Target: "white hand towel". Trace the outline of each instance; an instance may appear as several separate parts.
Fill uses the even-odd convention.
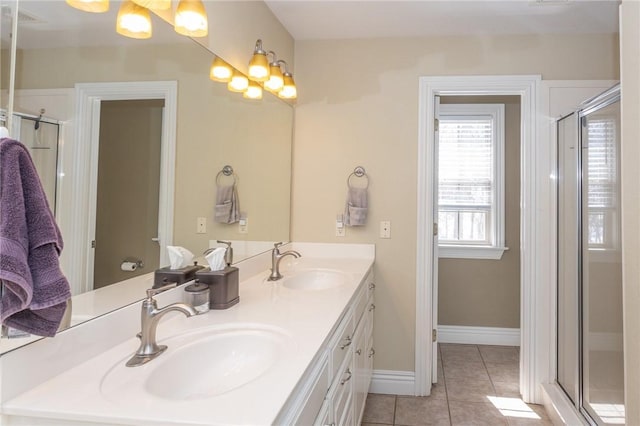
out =
[[[349,187],[348,190],[347,201],[344,216],[344,223],[348,226],[362,226],[366,224],[368,208],[368,195],[367,188],[359,188]]]

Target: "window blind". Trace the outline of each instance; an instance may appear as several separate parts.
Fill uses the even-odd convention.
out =
[[[439,205],[445,206],[490,207],[492,202],[493,158],[493,125],[491,117],[468,118],[454,118],[440,117],[439,130]]]
[[[616,201],[616,167],[615,124],[614,119],[595,119],[589,121],[587,125],[588,139],[588,148],[587,152],[588,158],[587,164],[588,170],[588,206],[591,208],[595,207],[599,208],[615,207]]]

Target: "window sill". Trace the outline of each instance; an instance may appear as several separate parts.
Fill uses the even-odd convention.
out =
[[[479,259],[500,260],[505,252],[509,248],[505,247],[483,246],[444,245],[439,245],[438,250],[438,258],[445,258],[470,259]]]

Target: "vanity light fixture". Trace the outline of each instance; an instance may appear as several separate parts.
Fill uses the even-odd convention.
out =
[[[283,99],[297,99],[297,90],[292,74],[288,70],[287,63],[281,60],[277,63],[284,65],[285,70],[283,74],[283,85],[282,89],[278,92],[278,96]]]
[[[201,0],[180,0],[178,4],[174,19],[174,28],[177,33],[188,36],[195,37],[203,37],[208,35],[208,23],[205,8]]]
[[[149,10],[135,3],[131,0],[125,0],[121,5],[117,17],[116,28],[116,32],[127,37],[138,39],[147,39],[151,37],[152,33],[152,25]]]
[[[67,4],[75,8],[86,12],[99,13],[107,12],[109,9],[109,0],[66,0]]]
[[[212,63],[210,70],[210,78],[215,81],[228,83],[231,79],[233,72],[233,70],[229,64],[216,55]]]
[[[248,70],[249,79],[250,78],[256,81],[267,81],[270,75],[269,64],[266,54],[262,47],[262,40],[258,39],[256,42],[253,55],[249,63]]]
[[[273,61],[269,65],[270,71],[270,75],[269,79],[263,84],[267,89],[274,92],[277,92],[281,90],[283,86],[283,74],[281,70],[280,65],[277,60],[275,52],[271,51],[267,52],[273,56]]]
[[[229,91],[236,92],[243,92],[247,89],[249,85],[249,81],[247,77],[235,69],[231,78],[227,85]]]
[[[249,99],[259,100],[262,99],[262,95],[263,91],[262,88],[259,83],[258,83],[254,81],[250,81],[248,86],[247,88],[243,93],[243,97]]]
[[[172,5],[171,0],[131,0],[140,6],[150,9],[159,10],[166,10],[170,9]]]

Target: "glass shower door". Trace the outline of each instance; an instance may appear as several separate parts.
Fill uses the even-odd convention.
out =
[[[623,358],[621,222],[620,199],[620,102],[615,100],[606,102],[581,115],[582,133],[582,283],[581,287],[582,389],[582,407],[597,424],[624,424],[624,381]]]

